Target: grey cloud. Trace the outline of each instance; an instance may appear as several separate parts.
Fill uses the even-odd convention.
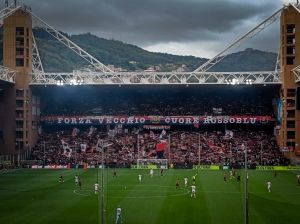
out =
[[[228,34],[240,26],[246,21],[262,21],[281,7],[279,2],[272,0],[239,0],[142,0],[84,0],[80,1],[76,0],[49,0],[45,1],[35,0],[19,0],[20,3],[30,5],[35,14],[55,28],[71,34],[77,33],[90,32],[104,38],[110,38],[113,34],[116,39],[121,38],[123,42],[145,47],[160,43],[179,42],[191,42],[199,40],[222,41],[221,34]],[[239,28],[247,32],[257,24],[248,22],[246,27]]]

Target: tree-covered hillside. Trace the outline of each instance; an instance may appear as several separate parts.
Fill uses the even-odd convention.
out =
[[[163,53],[152,53],[130,44],[126,44],[120,41],[101,38],[89,33],[69,36],[67,33],[61,33],[105,65],[114,65],[116,69],[119,67],[128,71],[144,70],[152,67],[161,71],[170,71],[175,70],[185,65],[184,71],[192,71],[196,69],[208,60],[204,54],[202,58],[191,56],[180,56]],[[75,69],[86,67],[89,63],[61,43],[41,28],[34,28],[34,35],[38,46],[39,52],[45,72],[70,72]],[[228,56],[208,71],[216,71],[270,71],[274,70],[276,61],[277,54],[258,50],[248,49],[239,51]],[[0,30],[1,34],[0,45],[0,52],[3,53],[2,30]],[[0,58],[2,62],[3,55],[1,53]],[[169,66],[165,66],[168,62]]]

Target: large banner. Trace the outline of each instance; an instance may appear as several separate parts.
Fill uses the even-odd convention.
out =
[[[256,170],[283,170],[287,171],[296,170],[300,171],[300,167],[292,166],[256,166]]]
[[[171,126],[169,125],[143,125],[144,130],[145,129],[152,130],[167,130],[171,128]]]
[[[135,165],[131,165],[131,169],[158,169],[157,165],[138,165],[140,166]]]
[[[226,124],[230,123],[233,124],[263,125],[267,125],[270,124],[271,118],[270,116],[204,116],[142,116],[47,116],[42,118],[42,120],[45,125],[104,125],[109,124],[116,125],[114,124],[135,125],[153,124],[158,125],[196,125],[194,124],[203,125]]]
[[[292,152],[293,150],[293,146],[286,146],[282,148],[282,152]]]
[[[282,119],[283,113],[282,108],[283,110],[282,105],[283,101],[282,100],[278,98],[277,101],[277,122],[278,120],[279,124],[282,124]]]
[[[55,164],[51,165],[47,165],[43,167],[42,165],[31,165],[31,169],[44,169],[42,168],[47,169],[67,169],[67,165],[62,165]]]
[[[219,166],[209,165],[193,165],[193,169],[209,170],[218,170],[221,168]]]

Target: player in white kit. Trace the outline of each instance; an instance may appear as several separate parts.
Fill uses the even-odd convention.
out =
[[[266,183],[268,188],[269,194],[271,192],[270,188],[271,190],[271,182],[269,181]]]
[[[97,182],[94,184],[95,194],[98,194],[99,184]]]
[[[75,175],[75,184],[78,185],[78,177],[79,176]]]
[[[150,177],[152,178],[154,174],[154,172],[152,168],[150,171]]]
[[[120,205],[119,205],[117,209],[117,214],[116,223],[118,223],[119,218],[122,224],[123,223],[122,218],[122,211]]]
[[[184,180],[185,188],[189,187],[188,186],[188,178],[185,177]]]
[[[234,171],[230,170],[230,179],[234,178],[233,177],[233,172]]]
[[[196,186],[194,184],[191,186],[192,189],[191,198],[194,194],[194,198],[196,198]]]
[[[143,181],[142,180],[142,175],[140,173],[138,176],[139,182]]]

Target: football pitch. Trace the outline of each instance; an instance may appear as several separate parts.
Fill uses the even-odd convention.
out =
[[[104,223],[116,223],[116,209],[119,204],[122,209],[123,223],[132,224],[190,224],[194,223],[235,224],[245,223],[245,185],[244,170],[236,170],[241,176],[242,182],[238,183],[236,179],[229,179],[229,171],[191,170],[165,170],[162,178],[159,173],[159,169],[154,171],[154,177],[150,179],[149,170],[117,169],[117,177],[113,177],[113,169],[104,169]],[[102,221],[102,206],[101,187],[97,196],[94,191],[94,185],[96,181],[101,185],[101,169],[40,170],[22,169],[20,170],[0,171],[0,223],[27,223],[52,224],[79,223],[83,224],[87,223],[96,224]],[[278,171],[277,180],[273,179],[273,171],[261,171],[249,170],[249,223],[257,224],[298,223],[300,219],[300,190],[297,186],[296,172],[286,171]],[[188,186],[192,186],[192,177],[196,173],[196,198],[191,197],[191,188],[185,188],[183,178],[189,178]],[[82,189],[77,188],[74,177],[77,174],[82,181]],[[271,181],[272,185],[270,194],[268,192],[266,182]],[[180,182],[180,189],[175,190],[175,182],[178,178]],[[59,182],[59,172],[63,172],[64,182]],[[227,182],[223,181],[223,172],[227,172]],[[141,172],[142,182],[138,182],[138,176]]]

